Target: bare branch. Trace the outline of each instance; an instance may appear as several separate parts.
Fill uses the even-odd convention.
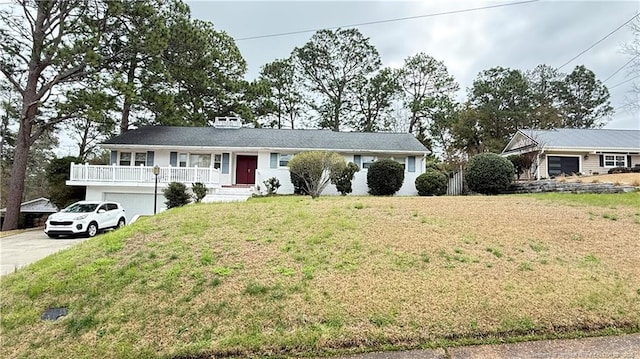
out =
[[[20,83],[13,78],[12,74],[9,73],[4,67],[0,67],[0,71],[4,74],[7,79],[13,86],[21,95],[24,95],[25,90],[21,87]]]

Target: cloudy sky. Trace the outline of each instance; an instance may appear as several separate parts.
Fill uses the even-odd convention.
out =
[[[236,43],[248,64],[247,80],[256,78],[262,66],[278,58],[287,58],[295,47],[304,45],[313,34],[314,30],[411,17],[417,18],[356,26],[379,51],[384,66],[400,67],[406,57],[422,52],[441,60],[460,84],[460,99],[465,98],[466,91],[480,71],[497,66],[528,70],[539,64],[546,64],[557,68],[588,48],[640,12],[640,1],[540,1],[444,15],[422,16],[513,3],[520,0],[506,2],[490,1],[386,1],[188,1],[193,17],[211,21],[218,30],[224,31],[236,39]],[[621,52],[621,46],[634,40],[629,27],[623,27],[579,57],[562,67],[561,71],[568,73],[577,65],[583,65],[595,72],[598,79],[604,81],[627,63],[632,57]],[[637,75],[624,68],[605,82],[610,89],[612,104],[617,111],[607,127],[619,129],[640,129],[640,114],[636,111],[626,110],[633,81],[619,84]],[[303,31],[311,31],[288,35],[254,38],[261,36]]]

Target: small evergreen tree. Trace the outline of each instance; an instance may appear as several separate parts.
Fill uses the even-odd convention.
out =
[[[163,190],[164,195],[167,200],[165,203],[167,205],[167,209],[183,206],[190,202],[190,196],[187,192],[187,188],[185,184],[178,182],[171,182],[166,189]]]
[[[339,170],[332,174],[331,183],[335,185],[337,190],[344,196],[352,192],[352,181],[355,173],[359,171],[359,167],[354,163],[350,162],[343,169]]]
[[[202,200],[207,194],[207,190],[206,185],[200,182],[197,182],[192,184],[192,190],[196,203],[200,203]]]

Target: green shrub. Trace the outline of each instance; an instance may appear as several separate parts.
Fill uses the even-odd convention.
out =
[[[67,186],[66,181],[70,179],[70,171],[71,163],[81,163],[80,158],[70,156],[66,157],[53,159],[47,166],[46,170],[49,198],[58,208],[62,209],[73,203],[84,199],[86,187],[84,186]]]
[[[404,180],[404,169],[402,165],[396,161],[389,159],[382,159],[371,164],[368,169],[367,178],[367,184],[369,188],[369,193],[373,195],[393,195],[401,188]]]
[[[446,194],[447,190],[448,182],[448,178],[445,174],[438,170],[434,170],[433,168],[428,168],[425,172],[417,177],[415,181],[415,185],[419,195],[422,196],[437,196]]]
[[[207,195],[207,190],[206,185],[200,182],[197,182],[192,184],[192,192],[193,192],[196,203],[200,203],[203,198]]]
[[[325,151],[309,151],[296,154],[289,162],[289,167],[292,184],[297,185],[305,192],[314,198],[318,197],[330,182],[332,174],[342,170],[346,165],[344,158],[337,153]]]
[[[472,157],[467,164],[465,171],[465,179],[470,190],[474,192],[485,194],[498,194],[509,188],[514,176],[514,169],[513,165],[509,160],[494,153],[483,153]]]
[[[608,170],[608,174],[613,174],[628,173],[632,172],[632,168],[624,167],[615,167]]]
[[[359,167],[354,163],[351,162],[346,165],[348,166],[336,171],[332,174],[331,183],[335,185],[337,190],[343,195],[345,195],[352,192],[352,181],[355,173],[359,171]]]
[[[190,196],[187,192],[187,187],[183,183],[177,182],[171,182],[166,189],[163,190],[164,195],[167,200],[165,203],[168,209],[185,205],[190,202]]]
[[[272,177],[262,182],[266,185],[265,186],[267,191],[267,195],[271,195],[276,193],[277,191],[281,186],[279,179],[275,177]]]
[[[304,187],[305,179],[303,175],[296,174],[290,172],[290,179],[294,188],[294,194],[301,195],[307,195],[310,193],[307,193]]]

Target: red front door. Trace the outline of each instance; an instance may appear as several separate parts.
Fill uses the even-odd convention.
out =
[[[255,171],[257,167],[257,156],[237,156],[236,177],[236,184],[255,184]]]

